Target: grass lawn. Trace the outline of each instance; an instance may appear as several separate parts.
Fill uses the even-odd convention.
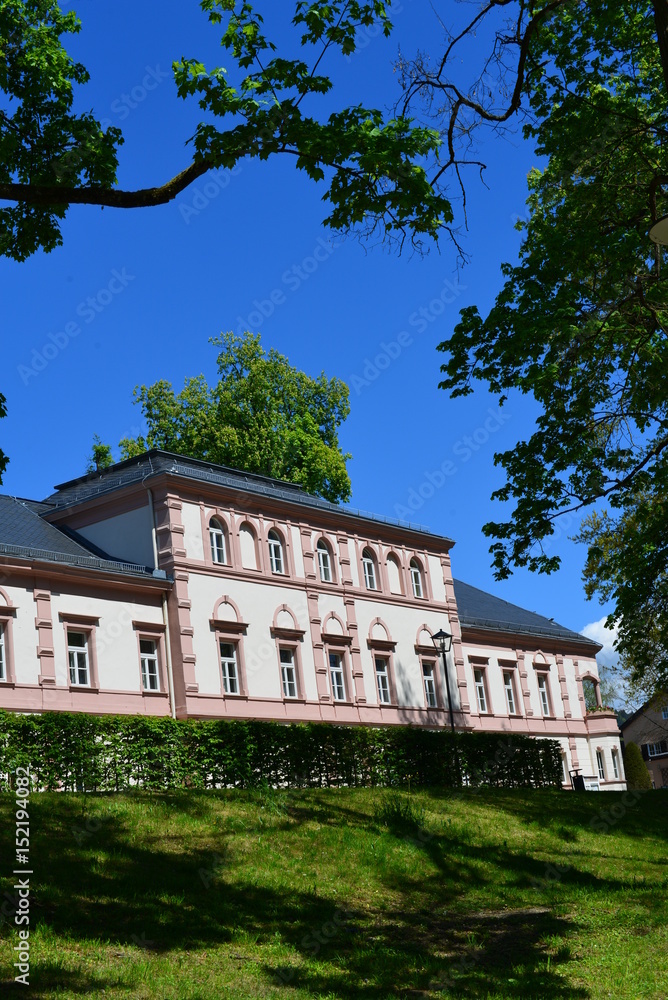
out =
[[[304,791],[146,793],[87,796],[42,793],[30,799],[32,886],[29,988],[13,983],[16,934],[7,920],[0,927],[0,993],[35,997],[188,1000],[278,997],[358,998],[433,997],[503,1000],[614,998],[668,998],[668,794],[657,790],[634,799],[611,793],[577,794],[546,791],[422,792],[398,798],[385,791],[328,789]],[[0,797],[0,893],[13,920],[14,798]]]

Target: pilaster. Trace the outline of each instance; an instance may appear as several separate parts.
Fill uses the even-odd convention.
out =
[[[39,686],[50,688],[56,685],[54,640],[51,601],[51,592],[47,587],[36,585],[33,592],[36,609],[35,626],[37,633],[37,654],[39,662]]]

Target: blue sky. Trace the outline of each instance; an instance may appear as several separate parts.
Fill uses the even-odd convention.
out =
[[[487,136],[479,152],[488,165],[485,187],[472,169],[467,181],[469,231],[462,236],[471,262],[457,272],[454,251],[446,241],[426,258],[395,254],[352,238],[336,239],[322,226],[324,189],[294,170],[294,160],[244,161],[234,172],[205,177],[168,206],[135,211],[74,207],[63,225],[64,246],[21,263],[0,262],[4,330],[2,387],[10,413],[0,426],[1,445],[11,458],[1,490],[18,496],[43,498],[53,485],[83,473],[94,433],[110,444],[142,430],[141,413],[132,401],[133,386],[165,378],[180,386],[186,376],[215,377],[215,350],[207,340],[228,329],[250,328],[306,372],[340,376],[351,386],[351,414],[341,433],[342,447],[350,452],[354,507],[418,522],[455,539],[454,575],[578,630],[600,620],[606,609],[586,601],[580,578],[585,551],[567,538],[578,528],[574,519],[558,532],[550,548],[564,559],[560,573],[546,577],[518,570],[508,582],[494,583],[482,523],[503,516],[489,494],[503,481],[492,457],[531,432],[534,410],[529,399],[512,398],[499,414],[496,401],[481,390],[465,400],[452,400],[437,387],[442,359],[435,346],[451,333],[461,307],[474,303],[484,312],[501,286],[500,263],[516,260],[521,241],[513,223],[525,213],[526,172],[538,162],[531,147],[518,134],[504,139]],[[125,189],[162,183],[190,162],[186,142],[200,118],[198,105],[178,100],[171,74],[171,61],[182,56],[198,58],[210,66],[231,63],[219,45],[219,30],[209,25],[195,0],[102,4],[81,0],[74,4],[84,26],[68,49],[87,66],[92,78],[77,103],[124,130],[119,182]],[[353,57],[334,56],[325,66],[337,85],[329,102],[390,107],[400,92],[393,66],[398,52],[441,51],[441,30],[428,0],[403,0],[394,7],[395,32],[389,41],[366,33]],[[276,40],[298,52],[287,16],[293,5],[281,4],[273,13]],[[462,6],[443,0],[438,8],[445,20],[462,16]],[[462,74],[485,49],[482,37],[467,51]]]

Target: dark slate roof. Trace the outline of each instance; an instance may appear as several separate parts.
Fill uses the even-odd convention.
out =
[[[155,449],[102,470],[55,486],[56,491],[44,501],[57,509],[69,507],[151,477],[165,473],[190,480],[197,480],[221,486],[237,494],[241,500],[248,495],[268,497],[335,514],[339,517],[355,517],[370,521],[396,526],[441,538],[424,526],[372,514],[343,505],[336,504],[308,493],[301,486],[285,481]]]
[[[39,513],[51,508],[42,503],[18,499],[10,496],[0,495],[0,555],[7,555],[30,561],[44,561],[109,572],[133,575],[152,576],[152,572],[145,567],[112,559],[108,555],[89,543],[80,535],[70,529],[62,530],[44,520]]]
[[[454,580],[455,594],[461,625],[473,628],[527,635],[538,638],[544,637],[567,640],[589,647],[592,655],[602,648],[599,644],[583,635],[566,628],[541,615],[517,606],[461,581]]]

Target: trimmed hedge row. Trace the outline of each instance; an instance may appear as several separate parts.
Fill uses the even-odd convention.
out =
[[[206,721],[136,716],[91,716],[73,713],[22,715],[0,711],[0,790],[11,789],[16,767],[29,767],[37,790],[121,791],[133,787],[157,790],[186,787],[205,788],[249,788],[265,785],[290,787],[357,786],[397,786],[409,781],[415,786],[441,786],[560,787],[562,771],[558,742],[519,735],[456,733],[401,727],[348,727],[325,724],[285,724],[255,721]]]

